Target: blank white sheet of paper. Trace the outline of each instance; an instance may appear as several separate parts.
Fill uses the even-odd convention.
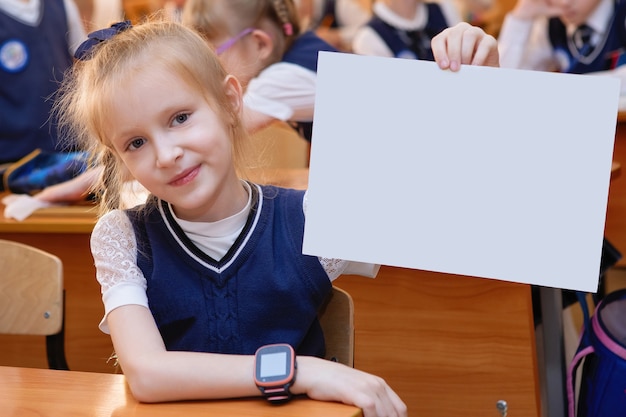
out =
[[[303,253],[311,255],[593,292],[597,290],[619,97],[619,80],[615,78],[469,66],[463,66],[459,72],[442,71],[432,62],[321,52],[319,57],[316,99]]]

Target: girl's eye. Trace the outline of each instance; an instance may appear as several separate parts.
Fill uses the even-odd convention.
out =
[[[183,113],[175,116],[174,120],[174,124],[181,124],[185,122],[189,117],[189,114],[185,113]]]
[[[139,148],[145,143],[145,139],[141,138],[138,138],[134,139],[129,143],[128,148],[130,150],[135,150]]]

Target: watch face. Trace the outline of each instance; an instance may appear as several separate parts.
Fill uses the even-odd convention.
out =
[[[256,358],[256,377],[257,383],[276,385],[289,382],[293,379],[294,367],[294,356],[293,349],[288,345],[269,345],[261,348],[257,351]]]
[[[260,365],[259,377],[263,380],[267,380],[269,378],[284,378],[287,373],[287,352],[278,352],[276,353],[269,353],[261,355],[260,360],[261,360]]]

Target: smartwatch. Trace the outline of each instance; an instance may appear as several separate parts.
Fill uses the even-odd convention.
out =
[[[254,377],[255,383],[265,398],[272,403],[281,403],[286,402],[291,399],[291,394],[289,390],[290,386],[294,383],[296,370],[295,351],[289,344],[272,344],[260,347],[255,354],[255,358]]]

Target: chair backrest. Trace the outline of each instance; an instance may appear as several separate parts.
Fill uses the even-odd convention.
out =
[[[45,336],[49,368],[54,369],[68,369],[65,356],[64,339],[64,319],[65,311],[64,298],[63,269],[61,260],[54,255],[31,246],[16,242],[0,239],[0,334],[27,335],[38,335]]]
[[[353,301],[349,293],[344,290],[334,286],[329,300],[319,315],[319,319],[324,333],[326,344],[326,358],[346,365],[352,367],[354,366],[354,306]]]

